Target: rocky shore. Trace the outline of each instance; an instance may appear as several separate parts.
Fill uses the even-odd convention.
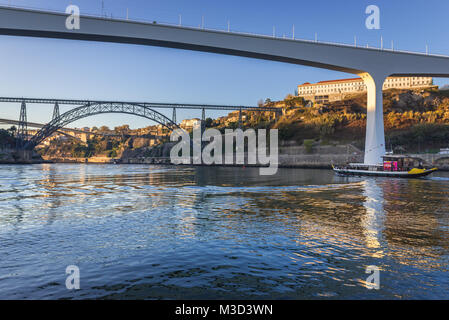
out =
[[[323,146],[318,145],[308,148],[303,146],[287,145],[279,147],[279,154],[277,166],[281,167],[304,168],[319,168],[328,169],[332,167],[332,164],[341,164],[349,162],[359,162],[363,161],[363,152],[351,145]],[[170,150],[174,143],[168,143],[151,149],[144,148],[135,150],[129,150],[125,152],[120,159],[115,159],[111,161],[116,163],[135,164],[171,164],[170,157]],[[261,166],[261,164],[248,164],[248,156],[245,152],[245,166]]]
[[[40,157],[36,152],[8,150],[0,150],[0,163],[5,164],[27,164],[47,162],[56,163],[80,163],[103,164],[107,163],[124,164],[159,164],[168,165],[172,164],[170,157],[170,151],[175,143],[167,143],[154,147],[147,147],[124,151],[120,158],[100,157],[79,158],[69,157]],[[344,145],[324,145],[316,144],[309,147],[296,145],[293,143],[284,142],[279,148],[279,153],[277,166],[287,168],[313,168],[330,169],[333,165],[344,164],[350,162],[359,163],[363,161],[364,152],[350,144]],[[449,170],[449,157],[445,158],[437,155],[425,154],[416,154],[411,156],[420,158],[430,165],[434,165],[442,170]],[[263,166],[260,164],[248,164],[248,156],[245,152],[245,166]]]
[[[7,148],[9,149],[0,149],[0,164],[30,164],[41,163],[45,161],[39,154],[34,151],[24,150],[17,150]]]

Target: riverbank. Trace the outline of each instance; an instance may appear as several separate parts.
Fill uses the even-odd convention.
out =
[[[26,150],[21,150],[11,149],[0,149],[0,164],[33,164],[45,162],[45,161],[39,154],[34,151]]]
[[[279,147],[279,155],[276,165],[280,168],[330,169],[335,165],[340,165],[348,163],[359,163],[363,162],[364,152],[349,144],[332,146],[328,145],[315,145],[310,147],[291,145],[286,145]],[[102,164],[146,164],[173,165],[169,156],[169,148],[168,151],[164,153],[160,156],[146,157],[143,152],[128,153],[128,156],[120,158],[99,157],[81,158],[60,158],[44,157],[44,161],[56,163],[79,163]],[[422,158],[427,164],[435,166],[444,171],[449,171],[449,158],[438,157],[438,155],[420,154],[415,154],[414,157]],[[224,157],[221,164],[209,165],[195,164],[191,160],[192,165],[196,166],[249,167],[260,167],[265,165],[259,163],[253,164],[248,164],[248,156],[246,152],[244,158],[244,164],[232,165],[225,164]]]
[[[276,164],[279,167],[302,168],[323,168],[328,169],[332,167],[332,164],[343,164],[349,162],[359,162],[363,160],[363,152],[351,145],[331,146],[315,146],[308,148],[303,146],[287,145],[279,148],[279,155]],[[44,160],[59,163],[94,163],[98,164],[107,163],[134,164],[162,164],[167,165],[172,164],[170,157],[170,148],[165,148],[164,152],[157,156],[145,156],[145,150],[136,151],[126,153],[122,158],[98,157],[83,158],[65,157],[54,157],[44,156]],[[251,167],[259,167],[265,165],[259,163],[253,164],[249,164],[247,152],[244,157],[244,166]],[[224,156],[223,157],[222,165],[219,164],[214,166],[243,166],[241,165],[225,165]]]

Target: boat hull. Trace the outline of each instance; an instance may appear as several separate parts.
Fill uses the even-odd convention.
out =
[[[418,169],[416,168],[409,171],[404,171],[400,172],[396,171],[376,171],[362,170],[343,168],[333,168],[334,172],[340,175],[351,176],[375,176],[382,177],[405,178],[418,178],[423,177],[429,175],[438,170],[437,168],[427,169]]]

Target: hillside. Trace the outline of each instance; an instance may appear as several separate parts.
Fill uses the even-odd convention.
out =
[[[127,154],[131,150],[135,150],[148,149],[148,152],[142,152],[149,156],[153,154],[151,151],[154,141],[146,136],[156,127],[152,126],[146,128],[131,130],[128,125],[124,125],[111,130],[106,127],[99,128],[108,133],[116,135],[114,136],[103,136],[99,135],[93,136],[84,143],[66,137],[59,139],[52,140],[49,145],[38,147],[39,153],[44,156],[54,158],[78,158],[101,157],[119,158]]]
[[[290,144],[303,145],[304,141],[318,145],[352,144],[360,149],[364,149],[364,143],[366,123],[366,94],[350,95],[344,100],[331,103],[327,105],[316,105],[312,107],[302,98],[289,95],[282,101],[267,101],[258,105],[281,108],[283,112],[282,116],[276,118],[271,112],[243,112],[243,128],[275,128],[279,130],[281,144]],[[422,90],[418,91],[393,89],[384,92],[384,113],[387,149],[392,149],[396,152],[437,152],[440,148],[449,146],[449,91],[439,91],[435,89]],[[131,157],[135,155],[141,157],[149,157],[162,155],[160,146],[151,146],[149,139],[132,137],[127,132],[123,132],[123,126],[113,131],[122,132],[122,137],[97,137],[87,141],[87,144],[71,141],[52,141],[50,145],[41,149],[40,153],[46,156],[69,157],[88,157],[95,156],[118,157]],[[226,128],[238,128],[238,112],[233,112],[224,117],[206,120],[206,127],[213,127],[222,131]]]
[[[278,129],[282,140],[292,140],[301,145],[305,139],[312,139],[322,144],[351,143],[360,148],[364,149],[364,142],[366,123],[366,94],[358,94],[350,96],[344,100],[331,103],[327,105],[317,105],[313,107],[306,107],[306,102],[297,97],[289,96],[283,101],[265,103],[264,105],[282,107],[285,111],[282,117],[276,120],[271,119],[266,115],[249,114],[249,120],[245,125],[252,126],[261,122]],[[449,91],[427,90],[414,91],[410,90],[393,90],[384,91],[384,121],[386,133],[386,141],[388,149],[392,147],[399,152],[430,152],[449,145]]]

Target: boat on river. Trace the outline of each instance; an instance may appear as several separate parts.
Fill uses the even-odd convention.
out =
[[[425,167],[421,159],[412,157],[396,155],[383,156],[383,162],[377,165],[372,165],[352,163],[344,166],[333,166],[334,172],[340,175],[367,176],[379,176],[384,177],[407,178],[417,178],[429,175],[438,170],[438,168]]]

